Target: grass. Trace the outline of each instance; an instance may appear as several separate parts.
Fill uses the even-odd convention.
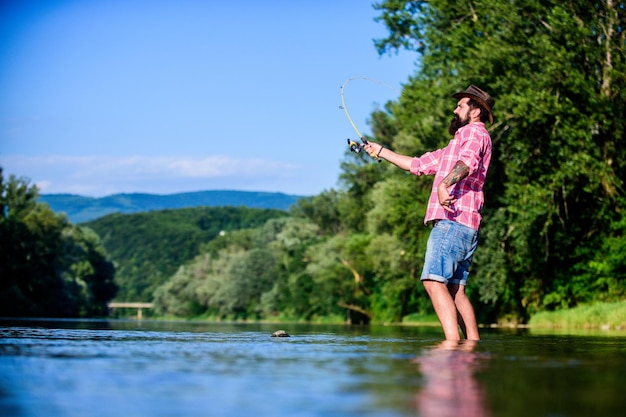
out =
[[[527,327],[549,329],[590,329],[613,330],[626,330],[626,300],[617,302],[580,305],[571,309],[539,312],[532,316],[528,323]],[[283,323],[345,324],[345,316],[312,317],[309,321],[284,315],[280,315],[266,320],[258,320],[258,322]],[[405,325],[438,326],[439,322],[435,314],[426,315],[415,313],[404,317],[401,324]],[[206,316],[188,318],[192,320],[217,321],[228,321],[218,317]],[[147,319],[157,319],[148,315]],[[161,319],[169,319],[170,317],[161,317]],[[244,322],[247,320],[232,320]]]
[[[532,316],[528,323],[530,327],[553,328],[596,329],[600,329],[607,330],[611,329],[622,330],[626,329],[626,300],[612,303],[597,303],[585,305],[580,305],[571,309],[548,312],[541,312]]]
[[[433,325],[431,326],[439,325],[439,321],[436,315],[432,314],[428,315],[424,314],[413,313],[406,316],[402,319],[402,324],[411,325],[420,325],[424,326],[429,325],[427,326]]]

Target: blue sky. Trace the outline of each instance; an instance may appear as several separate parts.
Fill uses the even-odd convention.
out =
[[[95,197],[124,192],[143,192],[159,194],[205,190],[267,191],[310,196],[336,187],[347,139],[356,137],[341,107],[340,87],[348,77],[371,77],[396,88],[361,80],[353,80],[346,86],[345,100],[353,120],[362,133],[370,132],[366,122],[371,111],[398,97],[401,87],[415,71],[416,54],[408,52],[379,56],[372,40],[388,35],[384,25],[373,20],[378,14],[369,1],[345,0],[298,1],[290,0],[227,1],[209,0],[95,0],[11,1],[0,4],[0,161],[5,177],[11,174],[28,179],[45,193],[72,193]]]

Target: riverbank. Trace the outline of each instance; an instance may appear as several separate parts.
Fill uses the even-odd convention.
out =
[[[556,329],[587,329],[610,330],[626,330],[626,300],[612,303],[598,303],[586,305],[580,305],[571,309],[539,312],[532,316],[527,324],[482,324],[481,327],[514,327]],[[345,317],[339,316],[314,317],[309,320],[282,315],[261,319],[232,319],[206,315],[183,318],[170,316],[154,316],[148,313],[146,319],[155,320],[175,321],[180,320],[192,321],[248,323],[268,323],[279,324],[283,323],[302,324],[346,324]],[[414,326],[440,326],[439,322],[435,314],[423,315],[415,313],[404,317],[400,323],[379,323],[375,322],[372,324],[390,324]],[[139,317],[129,317],[135,320]]]
[[[606,330],[622,330],[626,329],[626,300],[612,303],[597,303],[585,305],[580,305],[574,308],[570,309],[547,312],[541,312],[532,316],[528,323],[528,327],[547,328],[599,329]]]
[[[480,327],[518,327],[544,329],[587,329],[610,330],[626,330],[626,300],[622,301],[609,303],[599,303],[580,305],[575,308],[555,311],[545,311],[537,313],[531,317],[527,324],[512,324],[508,325],[484,324]],[[401,324],[406,325],[418,325],[422,326],[435,325],[439,325],[438,318],[434,315],[424,315],[412,314],[404,318]]]

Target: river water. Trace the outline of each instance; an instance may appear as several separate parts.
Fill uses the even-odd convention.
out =
[[[193,322],[0,320],[0,416],[81,416],[170,416],[174,417],[199,416],[420,416],[429,417],[466,416],[547,417],[582,416],[626,416],[626,332],[592,332],[575,334],[514,330],[483,329],[480,343],[444,343],[438,327],[235,324]],[[279,328],[288,332],[292,337],[270,337]]]

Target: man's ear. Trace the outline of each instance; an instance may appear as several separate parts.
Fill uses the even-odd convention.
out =
[[[471,118],[474,119],[480,119],[482,111],[483,110],[479,107],[475,107],[475,108],[470,109]]]

